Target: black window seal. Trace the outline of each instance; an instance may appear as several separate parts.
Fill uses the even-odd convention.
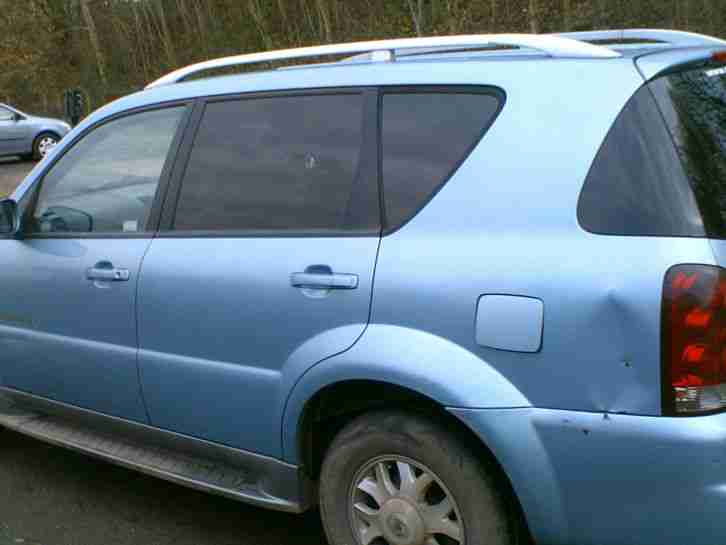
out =
[[[369,102],[378,100],[377,87],[368,86],[357,86],[289,89],[268,91],[259,91],[219,95],[201,96],[196,99],[193,115],[183,142],[162,214],[162,219],[155,237],[160,238],[320,238],[381,237],[381,227],[349,230],[337,229],[301,229],[227,229],[205,230],[175,230],[173,226],[181,194],[181,190],[193,147],[198,133],[207,104],[232,101],[287,97],[359,95],[363,98],[363,115],[369,115],[371,110]],[[377,123],[364,123],[364,128],[369,127],[370,134],[363,134],[360,162],[375,165],[379,163],[377,144]],[[371,180],[376,176],[363,173],[358,181]],[[382,209],[378,213],[382,219]]]
[[[392,227],[383,222],[382,236],[389,236],[399,231],[412,221],[436,196],[469,158],[471,154],[480,144],[499,117],[505,106],[508,98],[504,89],[491,85],[401,85],[379,86],[379,177],[381,181],[382,219],[386,220],[384,195],[385,187],[382,168],[383,159],[382,138],[383,112],[382,102],[384,94],[480,94],[494,97],[498,99],[498,107],[495,113],[484,125],[479,135],[466,150],[462,157],[443,178],[433,192],[403,221],[398,226]]]
[[[153,239],[158,229],[161,206],[169,186],[170,175],[177,158],[180,142],[186,130],[191,114],[193,101],[186,99],[151,104],[118,112],[94,123],[77,135],[64,147],[63,151],[44,167],[32,187],[28,189],[26,195],[30,195],[30,201],[24,212],[23,223],[27,224],[28,217],[34,212],[41,187],[51,169],[72,149],[84,138],[90,133],[109,123],[131,116],[147,112],[183,107],[185,110],[182,114],[162,168],[152,204],[144,231],[133,233],[116,232],[78,233],[43,233],[23,232],[22,236],[23,240],[43,239]],[[13,234],[0,237],[2,238],[16,238]]]

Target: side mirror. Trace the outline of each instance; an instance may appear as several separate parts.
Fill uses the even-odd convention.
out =
[[[20,219],[17,204],[13,199],[2,199],[0,202],[0,235],[17,234],[20,230]]]
[[[83,211],[63,206],[52,206],[45,210],[38,220],[40,232],[45,233],[59,232],[68,233],[87,233],[93,231],[93,218],[88,214]]]
[[[21,121],[25,119],[22,115],[18,113],[14,113],[13,118],[14,121],[17,122]]]

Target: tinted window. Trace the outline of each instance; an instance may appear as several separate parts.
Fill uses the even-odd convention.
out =
[[[364,99],[360,94],[288,96],[247,99],[208,103],[201,121],[182,185],[174,225],[177,230],[339,231],[369,227],[366,221],[361,222],[353,212],[357,190],[362,185],[375,184],[375,178],[361,174],[361,158],[363,141]]]
[[[62,232],[84,232],[103,233],[144,231],[161,173],[184,108],[180,107],[140,113],[121,118],[105,124],[87,134],[51,168],[42,182],[29,231],[43,233]]]
[[[14,113],[7,109],[2,107],[0,107],[0,121],[9,121],[14,119]]]
[[[651,86],[674,138],[676,146],[700,208],[707,234],[714,237],[726,238],[726,67],[714,65],[672,74],[653,82]]]
[[[703,236],[703,227],[693,195],[671,138],[651,94],[647,88],[642,88],[628,103],[615,122],[598,153],[582,190],[578,208],[578,217],[583,228],[595,233],[625,235]]]
[[[413,92],[397,93],[386,92],[382,98],[382,169],[387,230],[396,229],[416,213],[442,185],[466,157],[495,118],[500,108],[501,99],[498,94],[434,93]]]

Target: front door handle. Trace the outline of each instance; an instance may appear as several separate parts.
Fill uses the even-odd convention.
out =
[[[292,286],[300,288],[329,289],[357,289],[359,280],[358,275],[354,274],[326,273],[302,272],[297,272],[292,274],[290,280]]]
[[[106,262],[99,262],[94,267],[87,269],[86,276],[88,280],[113,281],[128,281],[130,277],[129,269],[126,269],[113,267],[112,263]]]

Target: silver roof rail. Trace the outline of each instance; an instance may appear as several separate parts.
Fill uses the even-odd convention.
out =
[[[556,36],[587,42],[609,42],[613,45],[637,42],[641,40],[645,43],[652,42],[661,43],[681,47],[702,47],[726,45],[726,41],[709,36],[684,31],[653,29],[624,29],[620,30],[611,30],[576,32],[552,34]]]
[[[417,48],[436,48],[444,51],[448,49],[472,49],[499,46],[532,49],[556,58],[611,58],[621,56],[610,49],[555,35],[510,34],[497,35],[469,35],[442,37],[414,38],[348,43],[271,51],[227,57],[199,63],[179,69],[149,84],[146,89],[176,83],[191,75],[212,69],[268,62],[334,55],[348,55],[363,53],[371,53],[371,62],[390,62],[395,60],[397,50]]]

